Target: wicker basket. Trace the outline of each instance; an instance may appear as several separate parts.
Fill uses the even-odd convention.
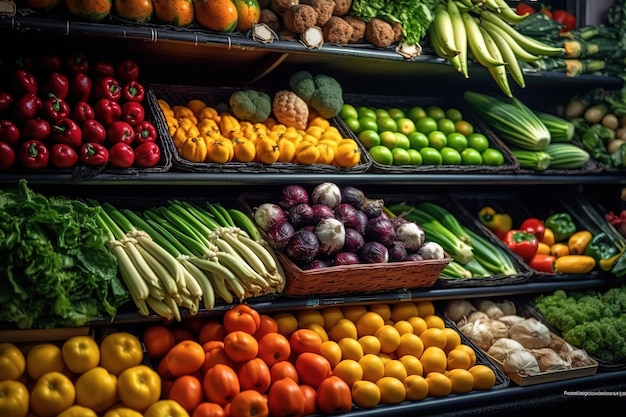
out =
[[[370,170],[374,172],[393,173],[481,173],[489,174],[510,173],[516,172],[519,168],[519,163],[509,149],[480,118],[474,115],[471,109],[456,101],[433,97],[414,97],[380,96],[349,94],[344,94],[344,102],[356,107],[363,106],[388,109],[392,107],[406,109],[418,105],[425,108],[429,106],[452,107],[459,109],[467,120],[471,122],[477,132],[483,133],[488,139],[490,146],[501,151],[504,157],[504,164],[500,166],[476,165],[384,165],[374,161]]]
[[[446,259],[387,263],[344,265],[312,270],[303,270],[281,252],[275,251],[278,259],[283,267],[286,279],[286,284],[283,294],[291,296],[303,296],[388,291],[392,290],[424,288],[431,287],[437,280],[442,270],[453,259],[446,255]],[[272,196],[260,194],[241,194],[240,203],[243,210],[252,216],[254,208],[263,202],[276,201]],[[266,237],[265,233],[259,229],[262,235]]]
[[[277,162],[270,164],[265,164],[258,162],[238,162],[232,161],[224,164],[207,162],[201,163],[191,162],[181,157],[176,149],[168,128],[167,123],[157,102],[158,99],[164,99],[171,105],[184,105],[192,99],[200,99],[208,105],[213,107],[226,105],[231,94],[239,89],[227,87],[214,88],[198,86],[153,84],[148,96],[149,102],[154,111],[160,116],[157,120],[159,130],[171,152],[173,156],[173,167],[182,171],[215,173],[219,172],[232,173],[317,173],[359,173],[367,171],[372,164],[372,160],[368,153],[358,141],[356,137],[347,127],[339,117],[330,118],[331,125],[336,127],[343,136],[357,141],[361,151],[361,161],[353,167],[347,168],[338,167],[328,164],[315,164],[309,165],[293,163]]]

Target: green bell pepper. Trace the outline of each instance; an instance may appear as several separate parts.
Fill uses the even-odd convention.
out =
[[[546,219],[544,223],[547,228],[551,229],[555,237],[555,242],[562,242],[566,240],[571,236],[577,231],[577,227],[573,220],[569,214],[565,212],[560,212],[551,215]]]
[[[584,254],[592,257],[598,262],[601,260],[610,258],[618,253],[617,249],[614,245],[612,241],[606,233],[602,232],[595,235],[589,243],[585,249]]]

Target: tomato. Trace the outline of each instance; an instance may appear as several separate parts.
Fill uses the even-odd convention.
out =
[[[164,356],[175,344],[174,334],[170,328],[160,325],[151,325],[144,328],[141,337],[148,355],[152,359],[158,359]]]
[[[271,415],[276,417],[291,416],[299,416],[303,415],[305,407],[305,397],[298,383],[290,378],[283,378],[274,382],[269,389],[268,398],[268,404]]]
[[[164,358],[168,369],[175,376],[188,375],[200,370],[205,360],[205,352],[202,346],[198,342],[191,340],[185,340],[178,343],[168,352]]]
[[[352,407],[352,403],[351,390],[347,383],[337,376],[330,376],[321,382],[317,390],[317,402],[320,412],[327,414],[332,414],[346,412],[350,411]]]
[[[27,387],[22,382],[13,380],[0,381],[0,415],[7,417],[24,417],[28,413],[29,407],[29,392]]]
[[[280,361],[289,359],[291,352],[291,346],[289,341],[286,337],[279,333],[268,333],[259,340],[258,355],[269,367]]]
[[[198,339],[199,343],[203,345],[207,342],[212,341],[222,341],[226,335],[226,331],[222,323],[216,320],[210,320],[205,323],[200,329],[198,335]]]
[[[160,400],[156,401],[148,407],[144,414],[144,417],[188,417],[189,415],[185,409],[181,405],[175,401],[166,399],[167,400]]]
[[[515,10],[518,15],[522,16],[526,14],[531,14],[535,13],[535,9],[530,5],[526,3],[522,2],[521,2],[516,6],[516,10]]]
[[[143,412],[161,397],[161,380],[157,372],[145,365],[138,365],[126,369],[118,376],[118,393],[120,401],[126,406],[141,412]]]
[[[276,362],[276,363],[270,367],[271,380],[274,382],[285,377],[290,378],[299,383],[299,375],[294,365],[291,361],[287,360]]]
[[[260,325],[260,313],[246,304],[237,304],[225,313],[222,320],[224,327],[228,333],[239,330],[253,335]]]
[[[215,365],[218,364],[224,364],[230,366],[231,368],[234,367],[234,362],[226,353],[224,349],[224,343],[221,341],[212,341],[204,344],[203,348],[205,351],[205,358],[204,362],[202,366],[202,372],[204,373]]]
[[[317,398],[317,393],[315,389],[310,385],[302,384],[300,387],[304,396],[305,400],[305,409],[303,415],[307,416],[308,415],[313,415],[318,413]]]
[[[203,381],[203,387],[206,398],[211,402],[214,402],[223,406],[230,402],[240,390],[240,384],[235,370],[229,366],[222,364],[216,364],[205,373]]]
[[[565,26],[559,30],[559,33],[570,31],[576,28],[577,21],[576,16],[570,13],[565,10],[560,9],[553,11],[552,16],[554,20],[560,23]]]
[[[203,402],[196,407],[193,411],[191,417],[225,417],[225,413],[224,408],[220,405],[216,403],[210,402]]]
[[[269,367],[262,359],[258,357],[240,364],[237,370],[237,374],[242,390],[255,390],[261,393],[265,393],[270,386],[271,382],[271,376]]]
[[[323,341],[322,340],[318,333],[313,330],[305,328],[300,328],[291,334],[289,341],[292,351],[296,354],[300,354],[305,352],[320,353]]]
[[[269,413],[268,401],[263,394],[255,390],[244,390],[235,395],[230,404],[230,408],[229,415],[241,417],[267,417]]]
[[[131,367],[141,364],[143,360],[143,352],[141,344],[136,336],[127,332],[115,332],[107,335],[100,343],[100,365],[112,373],[118,376],[125,370]]]
[[[186,411],[191,413],[198,405],[204,401],[204,394],[202,384],[200,380],[197,377],[189,375],[182,375],[175,380],[169,390],[167,398],[175,401],[181,405]]]
[[[21,350],[16,345],[6,342],[4,343],[0,343],[0,381],[9,379],[14,380],[18,379],[24,372],[26,368],[26,360]]]
[[[305,352],[297,356],[295,366],[302,383],[310,385],[317,389],[320,383],[325,379],[332,375],[332,370],[329,361],[323,356],[319,354],[310,352]]]
[[[100,361],[100,348],[95,340],[89,336],[74,336],[64,342],[61,348],[64,361],[69,370],[77,374],[81,374],[99,365]]]
[[[118,401],[117,388],[117,377],[103,367],[98,366],[85,372],[78,377],[75,382],[76,396],[76,404],[92,409],[97,412],[103,412],[112,406]]]
[[[255,358],[258,353],[258,342],[251,333],[240,330],[236,330],[227,334],[224,339],[224,349],[227,355],[235,362],[243,362]]]
[[[53,417],[74,404],[76,392],[73,383],[67,376],[59,372],[53,371],[44,374],[39,377],[31,391],[30,396],[30,407],[39,417]]]
[[[276,321],[270,316],[266,314],[260,314],[260,323],[258,328],[254,334],[254,336],[258,341],[264,336],[269,333],[278,333],[278,325]]]

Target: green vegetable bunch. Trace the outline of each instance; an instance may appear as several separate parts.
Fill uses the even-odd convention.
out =
[[[569,293],[563,290],[558,290],[550,294],[536,297],[533,304],[537,311],[543,315],[545,319],[559,330],[566,341],[575,346],[583,348],[590,354],[602,360],[611,362],[626,359],[626,294],[626,285],[609,289],[603,293],[598,293],[590,291],[573,291]]]
[[[33,192],[27,185],[26,180],[20,179],[16,188],[0,190],[0,293],[0,322],[20,329],[82,326],[91,320],[105,316],[113,317],[121,304],[129,300],[129,293],[117,276],[117,261],[107,247],[108,237],[96,222],[96,210],[77,200],[61,197],[49,197]]]
[[[272,109],[272,99],[268,94],[262,91],[252,89],[235,91],[229,98],[229,103],[231,111],[237,118],[255,123],[260,122],[264,122],[270,116]]]
[[[313,75],[307,71],[298,71],[291,76],[289,80],[289,84],[292,91],[305,101],[309,107],[319,112],[321,116],[328,119],[336,116],[339,114],[344,103],[342,89],[340,83],[332,77],[322,74]]]

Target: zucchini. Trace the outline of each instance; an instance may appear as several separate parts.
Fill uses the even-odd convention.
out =
[[[573,137],[575,133],[575,127],[573,123],[558,116],[550,113],[535,110],[533,111],[550,132],[551,138],[551,143],[562,143],[569,142]]]
[[[551,142],[550,131],[533,112],[517,98],[497,98],[486,94],[470,91],[466,91],[463,98],[472,108],[499,136],[505,142],[515,147],[533,151],[544,151]]]
[[[512,153],[518,161],[521,168],[526,169],[537,171],[543,171],[549,168],[551,164],[551,156],[545,151],[535,151],[524,149],[511,149]]]
[[[578,146],[568,143],[554,143],[549,145],[545,152],[549,154],[551,159],[549,167],[551,169],[580,169],[589,160],[590,156],[588,152]]]

